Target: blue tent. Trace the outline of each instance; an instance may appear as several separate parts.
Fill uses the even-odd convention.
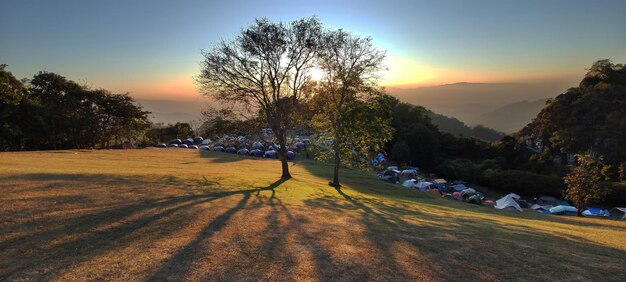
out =
[[[609,211],[605,209],[595,208],[590,207],[583,211],[582,214],[584,216],[597,216],[610,217],[611,215]]]
[[[568,205],[559,205],[554,207],[549,210],[551,214],[560,215],[576,215],[577,210],[575,207]]]
[[[295,146],[299,148],[297,149],[306,149],[306,144],[303,142],[298,142],[294,145],[297,145]]]
[[[261,150],[257,149],[252,149],[254,150],[250,151],[250,155],[258,157],[262,157],[264,154],[265,153]]]
[[[220,152],[224,152],[224,147],[220,146],[215,146],[213,149],[213,151]]]
[[[263,156],[265,158],[277,158],[278,156],[277,152],[273,150],[268,150],[270,151],[266,151]]]
[[[183,143],[181,139],[173,139],[168,143],[170,144],[174,144],[178,145]]]
[[[294,160],[295,158],[295,153],[292,151],[287,151],[287,159],[290,160]]]

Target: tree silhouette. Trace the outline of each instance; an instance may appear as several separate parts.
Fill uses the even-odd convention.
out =
[[[257,19],[254,24],[242,30],[240,34],[231,40],[221,42],[207,51],[202,51],[204,59],[201,65],[201,72],[197,80],[202,92],[219,100],[233,102],[245,105],[260,113],[272,130],[279,145],[277,152],[282,165],[282,178],[286,179],[291,177],[287,160],[287,131],[292,127],[294,110],[299,101],[308,94],[304,90],[311,79],[310,74],[318,47],[322,26],[316,17],[296,20],[290,24],[272,22],[267,19]]]

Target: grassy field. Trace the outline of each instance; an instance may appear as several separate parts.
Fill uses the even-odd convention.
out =
[[[314,162],[295,162],[291,167],[294,179],[279,182],[279,162],[210,152],[201,156],[194,150],[145,149],[141,150],[0,153],[0,280],[232,280],[438,280],[626,281],[626,222],[609,220],[551,216],[527,212],[513,212],[448,201],[422,192],[406,190],[376,179],[368,174],[349,170],[343,171],[346,186],[339,190],[326,186],[331,168]]]

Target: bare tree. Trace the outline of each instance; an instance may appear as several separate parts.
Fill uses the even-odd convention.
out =
[[[373,45],[371,37],[364,38],[356,36],[342,30],[326,32],[322,38],[318,55],[318,64],[323,73],[319,88],[322,103],[321,112],[328,124],[326,132],[332,140],[334,166],[332,186],[339,187],[339,168],[342,157],[342,152],[353,151],[357,143],[367,142],[367,140],[346,140],[350,138],[362,139],[366,137],[371,142],[378,140],[384,141],[390,136],[391,130],[386,121],[376,115],[366,115],[380,110],[384,112],[384,98],[376,85],[378,73],[384,68],[383,63],[386,56],[384,51],[377,50]],[[373,125],[381,125],[378,127],[369,129]]]
[[[282,178],[286,179],[291,177],[287,160],[287,152],[286,135],[292,124],[291,117],[298,102],[307,94],[302,91],[311,79],[310,73],[317,51],[322,26],[316,17],[296,20],[290,24],[272,22],[267,19],[257,19],[255,24],[242,30],[240,34],[231,40],[221,42],[209,50],[202,50],[204,60],[201,65],[201,73],[197,80],[202,92],[219,100],[239,103],[255,109],[261,114],[274,133],[279,146],[278,155],[282,165]]]

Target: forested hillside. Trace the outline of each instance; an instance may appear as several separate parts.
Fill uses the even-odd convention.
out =
[[[496,141],[501,139],[505,134],[496,130],[481,125],[477,125],[472,128],[461,121],[453,117],[449,117],[444,115],[432,112],[430,111],[428,115],[432,121],[442,132],[449,133],[456,136],[473,137],[481,139],[487,141]]]
[[[626,66],[612,63],[608,60],[602,60],[593,64],[578,87],[570,88],[566,92],[547,102],[546,106],[529,126],[520,131],[520,138],[526,141],[541,151],[542,157],[552,157],[561,156],[564,162],[566,154],[588,153],[602,158],[607,165],[618,166],[626,162]]]

